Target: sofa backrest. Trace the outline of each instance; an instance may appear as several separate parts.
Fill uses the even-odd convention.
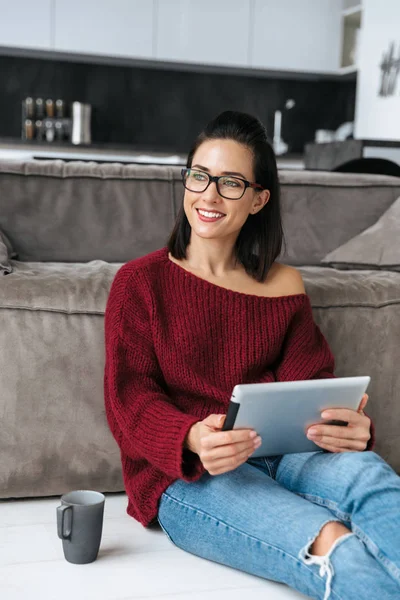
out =
[[[110,262],[124,262],[144,255],[165,245],[184,197],[180,175],[181,167],[110,163],[47,161],[25,161],[0,161],[0,230],[6,234],[21,261],[85,262],[98,259]],[[376,175],[358,175],[312,171],[280,171],[282,216],[287,245],[278,260],[295,265],[317,265],[326,254],[376,222],[381,215],[400,195],[400,179]]]
[[[110,262],[123,262],[143,255],[164,245],[166,237],[174,222],[173,175],[169,167],[77,162],[67,162],[59,160],[0,163],[0,230],[4,231],[21,261],[85,262],[98,259]]]
[[[280,175],[281,189],[282,218],[287,245],[287,250],[281,262],[294,265],[318,265],[327,254],[374,224],[380,217],[395,201],[400,195],[400,178],[371,174],[353,174],[318,171],[282,171]]]

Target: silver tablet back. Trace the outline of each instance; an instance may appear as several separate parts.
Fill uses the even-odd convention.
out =
[[[313,424],[325,421],[321,417],[321,412],[325,409],[336,407],[357,409],[370,381],[370,376],[349,377],[288,382],[259,383],[255,384],[237,384],[233,390],[231,400],[239,404],[233,428],[253,428],[262,438],[262,445],[253,453],[251,457],[268,456],[291,453],[321,451],[322,449],[306,437],[306,429]]]

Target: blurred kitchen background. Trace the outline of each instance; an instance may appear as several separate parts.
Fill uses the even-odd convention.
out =
[[[281,168],[329,168],[356,156],[383,156],[400,164],[400,0],[217,0],[35,0],[0,0],[0,156],[102,160],[183,164],[193,139],[209,120],[225,109],[243,110],[259,117],[265,124]]]

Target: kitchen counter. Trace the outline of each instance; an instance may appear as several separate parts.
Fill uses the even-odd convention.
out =
[[[134,145],[114,144],[108,144],[74,145],[67,143],[27,142],[22,140],[8,138],[0,138],[0,158],[15,160],[53,159],[70,160],[79,160],[103,162],[124,162],[131,163],[185,165],[187,156],[183,153],[175,152],[157,151],[149,148],[139,147]],[[299,154],[287,155],[277,157],[278,169],[304,169],[304,163],[303,156]]]
[[[116,162],[132,162],[154,164],[172,164],[181,165],[185,164],[186,159],[182,154],[173,152],[157,151],[137,147],[137,146],[110,144],[74,145],[67,143],[28,142],[21,140],[7,140],[4,138],[0,138],[0,157],[21,160],[44,159],[85,160]]]
[[[304,157],[306,168],[313,170],[325,170],[330,171],[352,160],[364,158],[378,158],[388,160],[400,166],[400,141],[371,140],[349,139],[349,140],[320,143],[314,143],[306,144]]]

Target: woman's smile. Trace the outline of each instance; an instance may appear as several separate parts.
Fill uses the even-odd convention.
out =
[[[201,209],[196,209],[198,216],[201,221],[208,222],[215,222],[221,220],[225,215],[221,213],[218,211],[209,211]]]

